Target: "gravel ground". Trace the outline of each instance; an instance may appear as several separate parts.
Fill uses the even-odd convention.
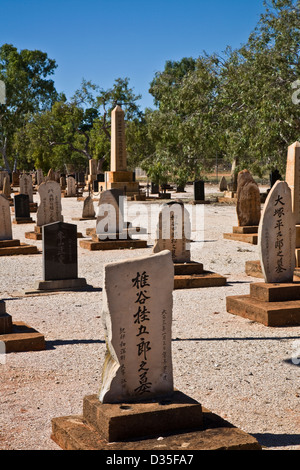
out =
[[[226,295],[249,294],[249,282],[258,281],[245,275],[245,261],[258,259],[257,247],[223,239],[223,232],[232,232],[232,226],[237,224],[235,205],[211,204],[202,206],[205,227],[198,230],[197,240],[191,244],[192,259],[203,263],[205,269],[227,276],[227,286],[221,287],[174,291],[172,340],[174,380],[176,388],[196,399],[204,406],[246,432],[254,435],[266,450],[300,450],[300,366],[294,365],[292,359],[300,332],[300,327],[272,328],[226,313]],[[84,292],[22,297],[14,294],[22,289],[33,286],[35,280],[42,280],[42,255],[2,257],[1,297],[6,303],[6,311],[12,315],[14,321],[23,321],[45,335],[47,349],[41,352],[9,353],[0,360],[1,382],[0,450],[60,450],[51,439],[51,418],[82,413],[83,396],[98,393],[105,347],[101,316],[103,264],[152,253],[153,237],[147,249],[117,251],[91,252],[78,247],[78,261],[79,277],[83,277],[95,288],[90,292]],[[64,221],[78,224],[78,231],[84,234],[86,229],[95,226],[95,222],[73,222],[72,217],[81,215],[82,203],[73,198],[62,198]],[[13,236],[24,242],[35,244],[41,249],[43,242],[26,240],[23,234],[34,225],[13,225]],[[146,204],[157,215],[158,203]],[[208,187],[207,194],[216,192],[217,188]],[[188,194],[176,195],[171,197],[187,197]]]

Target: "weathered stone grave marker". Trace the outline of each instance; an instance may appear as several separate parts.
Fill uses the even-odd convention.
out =
[[[250,285],[250,296],[241,296],[227,297],[227,311],[234,314],[260,322],[267,326],[293,326],[300,325],[300,310],[299,306],[300,296],[300,282],[293,282],[295,265],[295,235],[296,231],[292,207],[291,191],[286,182],[277,181],[267,197],[259,227],[259,245],[260,261],[264,279],[262,283],[254,283]]]
[[[167,250],[154,255],[111,264],[104,267],[103,319],[105,331],[106,353],[102,371],[102,381],[99,393],[85,396],[83,400],[83,414],[75,419],[71,416],[52,419],[52,438],[62,449],[119,450],[147,450],[155,448],[158,437],[162,438],[164,449],[184,449],[187,441],[191,449],[196,450],[231,448],[257,449],[261,448],[254,438],[226,423],[217,416],[206,410],[205,417],[200,403],[174,388],[172,357],[172,318],[174,270],[171,252]]]
[[[189,212],[185,207],[181,200],[175,200],[164,204],[159,214],[159,218],[157,230],[157,238],[152,252],[157,253],[164,250],[168,250],[171,252],[175,270],[174,283],[174,288],[177,289],[204,287],[221,286],[226,284],[226,278],[218,274],[203,270],[203,264],[197,262],[191,261],[190,245],[191,237],[191,225]]]
[[[0,194],[0,256],[14,255],[23,254],[35,254],[39,252],[36,246],[29,245],[22,243],[17,239],[13,239],[12,226],[10,210],[10,205],[8,199],[4,196]]]
[[[259,187],[248,170],[239,171],[237,182],[237,209],[238,226],[233,228],[233,233],[224,233],[223,235],[224,239],[233,240],[257,245],[258,237],[258,227],[261,215],[261,203]]]
[[[124,220],[124,198],[123,191],[116,189],[101,192],[96,215],[97,217],[95,230],[86,230],[92,238],[91,240],[80,240],[80,247],[91,250],[107,250],[127,248],[147,248],[147,241],[138,239],[131,238],[131,234],[128,225]]]

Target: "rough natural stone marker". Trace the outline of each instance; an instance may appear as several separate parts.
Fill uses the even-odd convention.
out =
[[[265,203],[258,234],[259,238],[259,247],[260,259],[265,282],[270,283],[279,283],[292,282],[295,268],[295,242],[296,232],[295,221],[292,208],[291,190],[286,182],[277,181],[270,192]]]
[[[112,264],[104,266],[104,275],[103,322],[105,326],[107,349],[105,363],[103,369],[103,378],[99,398],[102,403],[118,403],[146,400],[153,398],[173,395],[173,376],[171,352],[172,297],[174,282],[174,271],[171,254],[168,250],[159,254]]]
[[[224,233],[222,238],[236,241],[257,245],[258,241],[258,237],[257,233],[261,215],[261,198],[259,189],[251,174],[248,170],[239,171],[237,178],[237,194],[236,192],[238,226],[233,227],[232,233]]]
[[[261,213],[260,191],[257,184],[248,170],[244,170],[238,173],[237,188],[237,206],[238,226],[258,226],[260,221]]]

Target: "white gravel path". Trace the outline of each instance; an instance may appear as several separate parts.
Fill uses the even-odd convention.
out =
[[[227,276],[228,284],[222,287],[174,291],[173,326],[173,361],[175,386],[239,428],[255,436],[266,449],[285,450],[300,450],[300,366],[294,365],[291,359],[294,352],[295,342],[300,337],[300,327],[272,328],[226,313],[226,296],[249,293],[249,282],[258,281],[245,275],[245,261],[258,259],[257,247],[223,239],[223,232],[232,232],[232,226],[236,224],[236,210],[234,205],[209,204],[204,206],[204,243],[196,242],[191,244],[192,259],[203,263],[205,269]],[[14,292],[32,286],[35,280],[42,279],[42,255],[1,257],[1,298],[5,300],[7,312],[11,314],[14,321],[23,321],[45,335],[47,347],[45,351],[7,354],[0,365],[1,388],[0,450],[60,450],[51,439],[51,418],[82,413],[83,396],[98,392],[105,349],[103,329],[101,324],[102,282],[103,264],[152,253],[152,239],[148,249],[94,252],[78,248],[79,275],[94,287],[94,291],[25,297],[15,297]],[[95,222],[73,222],[72,217],[81,215],[82,203],[73,198],[62,198],[64,222],[77,223],[79,231],[85,234],[85,229],[94,226]],[[42,242],[25,240],[24,233],[34,226],[13,225],[14,238],[42,247]],[[213,187],[207,189],[207,193],[217,191]]]

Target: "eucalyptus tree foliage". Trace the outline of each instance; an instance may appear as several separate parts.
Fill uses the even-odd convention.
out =
[[[38,50],[31,51],[26,49],[19,51],[13,45],[7,44],[3,44],[0,48],[0,80],[5,83],[6,97],[5,103],[0,104],[0,154],[3,160],[3,164],[8,171],[12,170],[15,155],[13,146],[15,133],[22,128],[27,117],[30,114],[50,109],[53,103],[57,98],[57,93],[53,81],[50,77],[54,74],[56,64],[54,60],[48,58],[47,54]]]

